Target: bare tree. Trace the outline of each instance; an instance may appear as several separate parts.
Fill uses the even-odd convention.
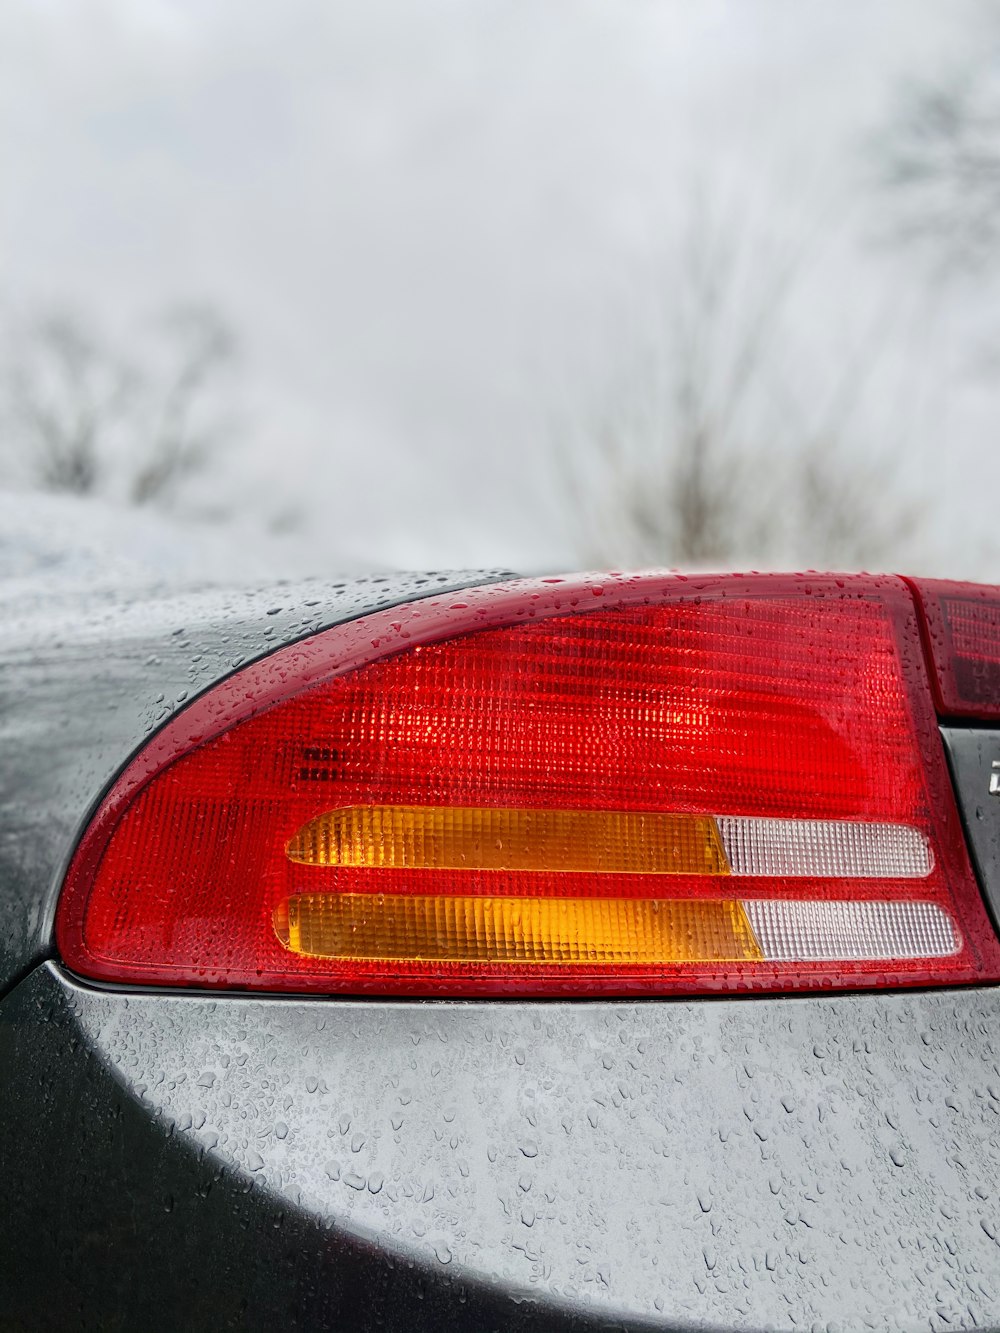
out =
[[[157,394],[159,414],[151,429],[148,451],[140,457],[130,483],[130,497],[135,504],[172,500],[181,481],[204,467],[220,440],[222,431],[219,422],[199,419],[198,410],[204,392],[218,372],[233,360],[236,349],[233,333],[217,314],[206,307],[183,307],[169,311],[161,322],[161,329],[174,348],[173,364],[168,370],[166,381]]]
[[[930,243],[944,267],[979,268],[1000,262],[1000,73],[995,60],[973,58],[962,71],[945,82],[910,86],[903,94],[893,120],[876,145],[883,182],[888,191],[895,234],[907,240]]]
[[[892,496],[883,467],[852,438],[852,424],[877,357],[879,330],[831,376],[822,403],[808,408],[781,390],[788,373],[785,315],[802,273],[803,255],[768,256],[759,246],[739,244],[730,219],[713,226],[698,216],[663,287],[660,319],[644,327],[623,368],[563,438],[563,471],[575,499],[580,557],[594,564],[703,566],[796,561],[819,566],[854,567],[882,562],[915,525],[917,510]]]
[[[47,490],[116,496],[134,504],[172,504],[184,482],[206,466],[224,439],[226,422],[213,400],[223,370],[235,359],[236,342],[224,320],[208,306],[172,308],[154,322],[146,336],[135,338],[126,356],[78,317],[64,314],[46,316],[14,331],[6,369],[0,369],[0,397],[6,429],[8,470],[20,469],[30,482]]]
[[[79,320],[61,314],[41,319],[17,341],[19,354],[9,367],[6,379],[8,433],[14,436],[25,455],[31,477],[44,489],[89,495],[103,484],[107,436],[120,430],[127,415],[136,381],[129,367],[108,352]]]

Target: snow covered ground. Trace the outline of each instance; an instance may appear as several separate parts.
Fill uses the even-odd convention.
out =
[[[182,584],[263,582],[279,578],[352,572],[354,561],[339,569],[316,568],[316,554],[295,537],[270,536],[251,526],[198,524],[169,518],[144,509],[127,508],[88,498],[0,490],[0,580],[11,581],[50,575],[61,583],[82,582],[104,586],[145,584],[162,581]]]

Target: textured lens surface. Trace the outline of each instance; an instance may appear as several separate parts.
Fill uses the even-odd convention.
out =
[[[946,716],[1000,719],[1000,588],[956,584],[935,580],[919,580],[915,587],[923,613],[939,708]]]
[[[296,896],[275,910],[275,928],[292,951],[315,956],[348,959],[435,960],[457,962],[648,964],[707,961],[760,960],[761,953],[740,902],[604,898],[555,899],[404,895],[322,894]]]
[[[560,964],[586,962],[601,964],[725,961],[735,960],[782,962],[882,960],[945,957],[957,953],[961,942],[950,919],[936,904],[921,902],[812,902],[773,900],[724,901],[591,898],[553,900],[420,895],[309,894],[295,896],[274,909],[275,929],[283,944],[295,953],[328,958],[544,963]]]
[[[655,812],[522,810],[497,808],[403,807],[370,806],[331,810],[305,826],[287,845],[288,859],[309,865],[466,870],[589,872],[597,874],[729,874],[716,822],[711,817],[664,814]]]
[[[862,878],[893,879],[926,877],[932,869],[933,859],[927,839],[918,830],[899,825],[837,821],[761,819],[751,820],[722,816],[718,820],[721,837],[732,873],[739,876]]]
[[[777,961],[912,959],[955,955],[962,943],[949,916],[932,902],[805,902],[772,900],[744,902],[744,908],[765,958]]]
[[[756,819],[618,811],[520,810],[494,808],[367,806],[331,810],[306,824],[287,844],[288,859],[309,866],[474,870],[583,871],[598,874],[682,874],[848,878],[921,878],[931,873],[932,857],[927,840],[918,830],[903,826],[836,821]]]

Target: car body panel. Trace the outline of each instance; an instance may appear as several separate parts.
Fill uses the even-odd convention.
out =
[[[995,924],[1000,922],[1000,729],[979,724],[972,726],[944,725],[941,730],[971,856]]]
[[[119,993],[79,985],[49,962],[20,985],[0,1009],[0,1055],[8,1087],[1,1141],[8,1217],[19,1222],[2,1241],[8,1276],[3,1309],[20,1290],[76,1293],[93,1327],[145,1327],[136,1312],[159,1300],[201,1328],[240,1312],[240,1290],[256,1293],[244,1327],[269,1327],[295,1307],[307,1327],[473,1327],[481,1301],[505,1327],[552,1327],[579,1311],[581,1325],[698,1329],[1000,1327],[1000,995],[994,990],[631,1003],[402,1002]],[[217,1252],[220,1225],[231,1246],[217,1274],[208,1259],[180,1283],[191,1254]],[[239,1224],[219,1220],[217,1190],[238,1203]],[[142,1152],[130,1147],[129,1125],[144,1125]],[[357,1270],[333,1260],[356,1251],[367,1256]],[[84,1222],[99,1263],[77,1241]],[[370,1323],[335,1322],[362,1307]]]

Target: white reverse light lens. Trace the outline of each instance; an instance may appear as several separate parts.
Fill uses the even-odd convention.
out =
[[[731,871],[734,876],[897,879],[927,877],[933,866],[933,856],[927,839],[916,829],[902,825],[837,821],[750,818],[715,816]]]
[[[777,962],[818,961],[864,961],[943,957],[959,952],[962,940],[949,916],[934,903],[911,901],[793,901],[769,900],[743,900],[743,907],[765,960]]]

